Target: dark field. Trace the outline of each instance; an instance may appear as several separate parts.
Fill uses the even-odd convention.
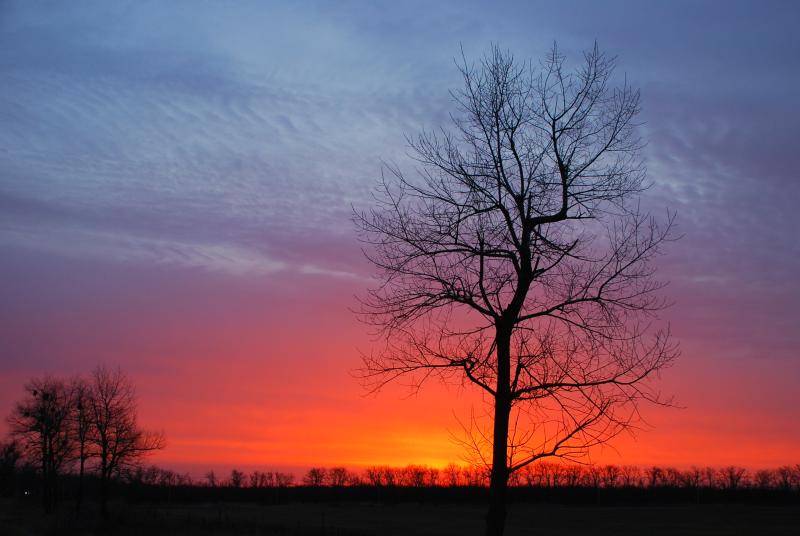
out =
[[[477,505],[369,504],[304,504],[260,505],[231,503],[217,504],[130,505],[116,510],[107,525],[89,522],[77,522],[71,514],[64,513],[47,518],[37,508],[19,507],[7,500],[0,511],[0,533],[4,536],[45,535],[144,534],[148,536],[173,535],[329,535],[333,536],[402,535],[478,535],[482,533],[484,508]],[[613,506],[574,506],[517,504],[510,506],[507,528],[507,535],[598,535],[641,534],[650,536],[683,534],[690,535],[779,535],[800,534],[800,510],[797,506],[719,505]]]

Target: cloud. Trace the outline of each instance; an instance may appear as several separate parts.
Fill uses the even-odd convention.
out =
[[[77,229],[56,229],[50,228],[38,233],[29,229],[15,231],[5,230],[0,236],[0,245],[18,248],[34,243],[37,250],[66,257],[109,262],[127,262],[184,268],[198,268],[235,275],[263,275],[282,271],[288,268],[287,263],[270,258],[257,252],[224,244],[179,242]],[[326,273],[323,269],[316,272],[303,271],[303,273]]]

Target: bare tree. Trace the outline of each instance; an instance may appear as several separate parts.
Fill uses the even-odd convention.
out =
[[[718,472],[716,468],[707,466],[701,469],[701,482],[703,487],[712,488],[717,487],[718,483]]]
[[[433,487],[438,486],[440,480],[441,472],[438,468],[430,467],[427,471],[427,485]]]
[[[330,486],[335,487],[341,487],[347,485],[348,481],[350,480],[351,476],[348,470],[344,467],[334,467],[327,471],[327,476]]]
[[[290,473],[276,472],[274,474],[274,481],[275,487],[282,488],[291,487],[294,483],[294,475]]]
[[[104,367],[98,367],[92,373],[90,382],[91,390],[88,413],[92,428],[89,438],[89,444],[98,460],[99,475],[101,480],[101,506],[103,514],[107,515],[108,490],[111,479],[123,469],[139,462],[143,456],[155,450],[163,448],[164,443],[162,434],[142,431],[137,424],[137,406],[134,387],[131,381],[118,369],[112,371]]]
[[[776,470],[779,487],[787,491],[794,489],[795,490],[800,490],[800,464],[796,464],[793,466],[785,465],[780,467]]]
[[[692,489],[696,489],[700,487],[702,480],[702,471],[698,467],[694,466],[689,469],[684,471],[681,478],[683,483],[683,486]]]
[[[320,487],[324,485],[326,478],[327,472],[325,468],[318,467],[314,467],[309,469],[309,470],[303,478],[304,485],[312,487]]]
[[[58,478],[66,464],[71,461],[75,445],[70,425],[70,415],[72,407],[71,391],[62,381],[49,377],[32,379],[25,387],[28,396],[17,404],[9,418],[10,433],[21,448],[23,453],[41,472],[43,489],[42,498],[44,508],[48,513],[54,506],[57,498]]]
[[[747,471],[745,468],[736,466],[726,466],[718,471],[720,486],[724,489],[735,490],[747,482]]]
[[[637,421],[639,402],[664,402],[647,380],[677,355],[666,330],[649,327],[664,302],[658,294],[663,285],[654,278],[653,259],[670,235],[671,215],[664,226],[639,209],[638,196],[647,187],[635,122],[639,109],[639,93],[624,82],[614,86],[614,60],[593,48],[573,72],[555,47],[540,65],[516,62],[512,55],[495,47],[478,65],[460,64],[465,88],[452,94],[458,109],[449,128],[408,139],[419,172],[411,176],[387,164],[372,209],[354,213],[368,259],[378,268],[380,282],[362,301],[361,317],[384,336],[385,346],[364,356],[363,376],[375,390],[398,377],[408,377],[415,388],[431,377],[478,386],[490,403],[487,425],[472,421],[466,443],[491,472],[486,534],[497,535],[504,531],[506,490],[509,474],[547,456],[580,457],[590,447],[607,441]]]
[[[236,469],[232,469],[230,479],[230,486],[234,488],[242,488],[244,485],[246,477],[245,473]]]
[[[661,467],[653,466],[646,469],[645,472],[646,473],[648,486],[651,488],[662,486],[664,485],[664,471]]]
[[[401,480],[402,484],[409,487],[421,487],[425,486],[426,478],[428,471],[427,467],[419,465],[409,465],[402,469]]]
[[[268,471],[270,472],[262,472],[261,477],[259,483],[259,487],[274,487],[276,484],[275,472]]]
[[[777,478],[776,479],[777,472],[773,470],[765,469],[755,471],[753,480],[754,486],[760,489],[772,489],[776,486]]]
[[[608,488],[612,488],[616,487],[619,481],[621,472],[618,466],[612,465],[608,465],[603,468],[603,486]]]
[[[639,467],[630,465],[626,465],[621,467],[621,481],[623,487],[636,487],[641,485],[641,471]]]
[[[383,484],[383,471],[381,467],[369,467],[365,469],[366,481],[372,486],[377,487],[381,487]]]
[[[601,467],[592,465],[587,467],[583,474],[584,485],[588,487],[595,488],[599,488],[603,480],[603,471]]]
[[[459,477],[461,469],[454,463],[449,463],[442,471],[444,484],[451,487],[455,487],[459,485]]]

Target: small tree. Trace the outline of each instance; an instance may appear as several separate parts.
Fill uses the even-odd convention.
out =
[[[757,471],[754,475],[754,484],[757,488],[762,489],[771,489],[775,487],[777,480],[776,475],[776,471],[772,470],[766,470],[762,469]]]
[[[664,471],[661,467],[653,466],[646,469],[647,481],[650,488],[658,487],[664,485],[664,478],[665,476]]]
[[[433,487],[439,486],[440,480],[441,472],[438,468],[432,467],[428,469],[427,474],[426,479],[427,477],[427,485]]]
[[[294,483],[294,475],[290,473],[276,472],[274,474],[274,481],[275,487],[282,488],[291,487]]]
[[[230,486],[234,488],[242,488],[244,485],[246,477],[245,473],[236,469],[232,469],[230,479]]]
[[[402,484],[411,487],[421,487],[425,486],[427,473],[428,472],[427,467],[419,465],[407,465],[402,471]]]
[[[635,120],[639,110],[639,93],[624,82],[614,88],[614,60],[593,48],[573,73],[565,67],[565,58],[554,48],[538,68],[494,47],[478,66],[462,63],[464,89],[453,94],[457,109],[452,128],[410,139],[411,152],[420,165],[418,176],[408,177],[397,167],[386,167],[372,209],[354,214],[369,260],[377,267],[381,281],[363,300],[362,318],[385,335],[385,347],[364,356],[363,374],[374,390],[403,375],[416,387],[430,377],[475,385],[489,401],[489,424],[470,423],[465,443],[491,472],[486,534],[499,535],[504,531],[506,490],[510,474],[546,456],[576,457],[625,430],[637,416],[640,401],[663,402],[645,381],[676,357],[665,330],[647,333],[654,313],[664,305],[652,262],[669,234],[671,219],[664,228],[639,209],[638,196],[646,187]]]
[[[268,472],[262,472],[259,482],[259,487],[275,487],[276,483],[275,473],[270,471]]]
[[[455,487],[459,485],[459,477],[461,472],[461,468],[457,465],[453,463],[450,463],[444,468],[442,472],[444,484],[451,487]]]
[[[683,486],[692,489],[696,489],[700,487],[702,480],[702,471],[698,467],[694,466],[689,469],[685,470],[682,475]]]
[[[101,507],[103,515],[107,515],[108,493],[110,481],[124,468],[138,463],[142,457],[164,446],[163,435],[156,433],[146,432],[139,428],[137,421],[137,406],[134,387],[131,381],[118,369],[112,371],[104,367],[98,367],[92,373],[90,382],[91,392],[89,399],[88,417],[91,424],[91,433],[88,440],[93,456],[97,457],[101,487]]]
[[[742,467],[732,466],[726,466],[719,470],[719,478],[720,484],[723,489],[733,490],[737,489],[746,483],[747,473],[746,469]]]
[[[303,479],[303,484],[307,486],[314,487],[319,487],[324,485],[326,478],[327,473],[325,469],[320,467],[312,467],[306,474]]]
[[[383,471],[381,467],[367,467],[365,471],[366,480],[368,484],[374,487],[381,487],[384,481],[383,478]]]
[[[53,508],[57,499],[58,481],[64,467],[73,457],[75,444],[70,422],[72,408],[71,391],[62,381],[49,377],[32,379],[25,387],[28,396],[16,405],[8,420],[11,434],[22,450],[23,455],[39,469],[42,479],[42,500],[45,511],[50,512]]]
[[[641,485],[641,471],[639,467],[630,465],[626,465],[621,467],[621,479],[623,487],[636,487]]]
[[[603,486],[607,488],[612,488],[616,487],[618,482],[620,478],[620,470],[618,466],[612,465],[608,465],[603,468]]]
[[[344,467],[332,467],[327,473],[328,481],[331,487],[342,487],[348,484],[351,479],[351,476],[348,470]]]

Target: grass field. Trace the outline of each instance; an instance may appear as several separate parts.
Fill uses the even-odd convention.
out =
[[[33,508],[20,508],[7,501],[0,512],[0,532],[3,536],[74,535],[112,534],[157,536],[166,535],[321,535],[340,536],[397,535],[478,535],[482,533],[483,508],[478,506],[402,504],[397,505],[361,504],[291,504],[262,506],[250,504],[201,504],[158,506],[135,505],[117,509],[106,525],[76,519],[69,513],[46,517]],[[781,535],[800,534],[800,508],[795,506],[715,505],[688,506],[684,505],[616,507],[537,505],[516,504],[510,507],[507,526],[507,535],[635,535]]]

